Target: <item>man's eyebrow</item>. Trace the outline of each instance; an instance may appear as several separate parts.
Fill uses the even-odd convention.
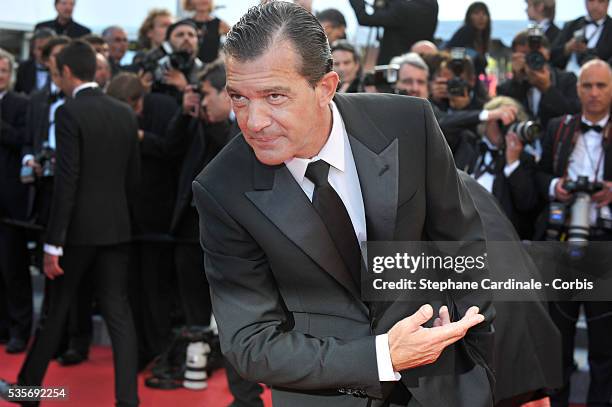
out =
[[[282,86],[275,86],[267,88],[255,91],[255,93],[260,94],[283,93],[290,93],[290,88]],[[226,86],[226,91],[229,93],[242,94],[237,90],[235,89],[230,86]]]

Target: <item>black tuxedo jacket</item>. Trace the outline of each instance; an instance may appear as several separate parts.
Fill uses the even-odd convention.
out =
[[[547,38],[549,42],[551,45],[555,43],[557,36],[559,35],[561,31],[554,23],[555,22],[551,22],[548,27],[544,34]]]
[[[56,111],[56,172],[50,218],[47,230],[46,243],[58,246],[81,245],[110,245],[130,241],[131,237],[128,197],[138,185],[140,170],[140,163],[137,132],[138,128],[137,118],[129,106],[104,94],[98,89],[87,88],[80,91],[74,99],[69,99]]]
[[[26,139],[25,133],[28,99],[22,95],[9,90],[0,102],[0,218],[9,218],[23,220],[26,215],[26,189],[20,181],[21,157],[21,151]]]
[[[345,394],[383,398],[392,388],[407,388],[422,406],[492,406],[485,356],[492,337],[488,323],[473,331],[429,368],[403,372],[402,383],[379,382],[374,335],[387,332],[398,320],[415,312],[422,303],[408,302],[365,304],[343,263],[320,217],[285,165],[267,166],[259,162],[243,137],[238,136],[206,167],[193,184],[194,195],[200,218],[201,241],[205,254],[205,269],[210,286],[214,313],[219,325],[222,352],[244,378],[272,385],[275,404],[297,406],[367,406],[368,400]],[[471,241],[484,239],[481,221],[465,187],[458,177],[450,151],[438,126],[429,103],[421,99],[393,95],[337,94],[335,100],[347,130],[360,182],[365,210],[367,233],[369,241],[413,241],[421,239]],[[488,297],[468,296],[449,301],[455,315],[464,313],[469,305],[477,304],[489,320],[494,315]]]
[[[36,90],[37,78],[37,74],[36,63],[34,59],[29,59],[18,66],[16,80],[14,91],[18,92],[22,92],[28,94]]]
[[[519,81],[512,79],[507,79],[497,86],[497,94],[511,97],[520,102],[532,118],[539,118],[545,129],[550,119],[566,114],[573,114],[580,111],[580,101],[577,95],[576,83],[577,81],[576,76],[570,72],[564,72],[556,68],[550,67],[551,77],[551,86],[541,97],[537,117],[531,110],[529,106],[528,96],[528,92],[531,86],[527,81]]]
[[[51,97],[49,83],[46,86],[39,90],[33,92],[30,96],[27,112],[26,135],[26,142],[22,150],[22,155],[30,154],[34,155],[40,151],[44,142],[48,140],[49,121],[50,97]]]
[[[564,46],[573,36],[574,32],[584,26],[585,22],[585,17],[581,17],[565,24],[561,32],[557,37],[555,42],[552,47],[551,52],[551,63],[564,70],[570,57],[564,54]],[[596,55],[602,60],[607,61],[612,57],[612,18],[607,16],[604,23],[602,32],[595,48]]]
[[[34,31],[40,28],[50,28],[54,30],[57,35],[65,35],[71,38],[78,38],[86,35],[91,33],[90,29],[72,20],[68,24],[64,25],[60,25],[57,19],[41,22],[35,25]]]

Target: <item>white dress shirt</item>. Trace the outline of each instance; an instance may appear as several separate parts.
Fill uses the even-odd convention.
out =
[[[595,48],[598,42],[603,31],[603,25],[605,21],[605,17],[595,22],[597,24],[589,23],[592,19],[587,15],[586,20],[589,24],[585,26],[585,36],[587,40],[587,48]],[[573,72],[577,77],[580,69],[580,65],[576,53],[572,53],[568,62],[566,69],[566,71]]]
[[[482,141],[487,145],[488,149],[484,156],[479,157],[476,164],[475,169],[479,169],[482,165],[489,166],[493,160],[493,156],[490,150],[496,151],[499,149],[491,143],[487,137],[483,137]],[[473,173],[472,176],[476,181],[490,193],[492,193],[493,184],[495,179],[495,175],[485,171],[481,174],[476,178]],[[505,177],[507,178],[519,167],[520,161],[519,159],[513,163],[505,165],[503,171]]]
[[[61,247],[48,244],[44,244],[43,248],[45,253],[52,255],[59,256],[63,256],[63,248]],[[87,82],[78,86],[73,90],[72,94],[72,98],[75,98],[78,93],[82,90],[89,88],[97,88],[98,84],[94,82]],[[53,133],[54,137],[55,139],[55,133]]]
[[[588,176],[589,181],[593,182],[596,178],[600,182],[604,180],[605,152],[603,151],[602,140],[603,134],[590,129],[589,131],[579,136],[570,155],[567,175],[569,180],[577,180],[578,176]],[[596,225],[596,221],[598,216],[598,211],[594,202],[591,207],[590,220],[591,226]],[[593,123],[587,120],[582,115],[582,121],[590,125],[600,125],[603,129],[607,124],[609,119],[609,115],[596,123]],[[555,198],[555,188],[560,178],[554,178],[551,182],[549,188],[549,194],[551,198]],[[606,219],[612,219],[612,215],[607,205],[600,209],[600,216]],[[597,169],[600,156],[602,161]]]
[[[332,112],[332,128],[326,143],[317,155],[309,159],[294,157],[284,163],[311,202],[315,186],[305,175],[308,164],[318,160],[323,160],[330,165],[328,180],[331,185],[339,196],[347,210],[360,245],[367,240],[365,212],[359,180],[347,133],[341,115],[332,101],[330,105]],[[388,334],[377,335],[375,340],[378,371],[380,381],[398,381],[401,377],[399,373],[393,371],[388,341]]]

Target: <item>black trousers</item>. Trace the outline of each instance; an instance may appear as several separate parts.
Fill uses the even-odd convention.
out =
[[[204,270],[204,255],[200,245],[197,243],[177,243],[175,250],[175,263],[180,297],[185,315],[186,325],[209,326],[210,324],[212,310],[209,285],[206,278]]]
[[[8,330],[8,336],[28,341],[31,333],[33,313],[31,278],[29,268],[27,242],[24,230],[8,226],[0,223],[0,296],[1,308],[0,317],[5,320],[0,322],[0,330]]]
[[[131,251],[129,282],[129,295],[138,337],[139,357],[141,362],[146,363],[164,351],[170,340],[172,327],[170,318],[172,301],[173,248],[173,244],[164,242],[134,242]]]
[[[612,407],[612,302],[583,302],[587,322],[588,336],[588,356],[590,375],[590,382],[587,400],[587,407]],[[551,398],[551,406],[556,407],[569,407],[570,379],[574,363],[574,340],[581,302],[559,302],[550,304],[550,313],[553,320],[559,329],[562,337],[562,349],[564,386],[555,394]]]
[[[83,278],[93,279],[96,296],[101,311],[108,328],[112,343],[115,378],[115,392],[118,406],[138,406],[137,385],[137,348],[136,335],[127,296],[127,279],[129,256],[129,245],[122,244],[110,246],[73,246],[64,248],[64,254],[60,259],[60,265],[64,271],[64,275],[49,281],[49,299],[48,310],[45,322],[39,328],[19,374],[17,382],[21,385],[37,386],[41,384],[50,361],[60,342],[68,316],[69,308],[75,297],[80,283]]]
[[[230,407],[263,407],[263,402],[260,397],[260,395],[263,391],[262,387],[257,383],[248,381],[241,377],[229,362],[225,361],[225,367],[229,388],[234,399]]]

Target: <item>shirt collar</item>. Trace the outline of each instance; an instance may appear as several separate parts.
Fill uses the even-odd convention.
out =
[[[589,16],[591,15],[587,15],[586,14],[585,19],[588,22],[592,22],[596,23],[598,27],[603,25],[603,24],[605,21],[607,16],[604,17],[599,20],[595,21]]]
[[[98,86],[98,84],[94,82],[85,82],[87,83],[83,83],[75,88],[72,93],[72,97],[75,98],[78,93],[79,92],[84,89],[89,88],[97,88]]]
[[[608,115],[599,121],[595,123],[592,122],[586,119],[584,115],[582,116],[581,121],[585,123],[592,126],[598,125],[602,127],[603,129],[607,124],[609,120],[610,116],[608,113]]]
[[[301,183],[303,181],[308,164],[318,160],[323,160],[338,170],[344,173],[345,167],[345,143],[349,141],[346,136],[346,132],[342,118],[333,100],[330,104],[332,112],[332,128],[327,141],[318,154],[311,158],[301,158],[295,157],[286,161],[285,164],[296,180]]]
[[[540,28],[544,31],[546,31],[549,27],[551,23],[549,19],[542,19],[538,24]]]
[[[6,90],[4,91],[0,91],[0,99],[1,101],[6,94],[7,92]]]

